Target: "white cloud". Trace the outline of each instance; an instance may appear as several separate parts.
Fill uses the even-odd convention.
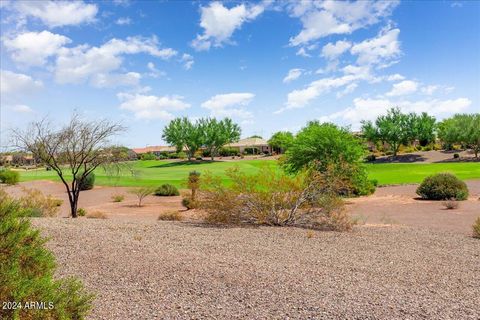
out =
[[[347,85],[343,91],[337,92],[336,97],[339,98],[340,98],[351,93],[355,91],[355,90],[358,86],[358,84],[356,83],[352,83],[348,85]]]
[[[400,81],[405,79],[405,77],[397,73],[397,74],[390,75],[385,78],[388,81]]]
[[[427,95],[431,95],[440,88],[438,87],[440,86],[433,85],[429,85],[421,88],[422,93],[426,94]]]
[[[137,119],[161,119],[168,120],[173,118],[174,116],[171,112],[184,110],[190,107],[190,104],[183,101],[184,97],[175,95],[171,96],[163,96],[147,95],[136,93],[127,93],[123,92],[116,95],[121,101],[119,108],[123,110],[132,111]]]
[[[83,45],[72,48],[62,48],[59,52],[55,68],[55,78],[58,83],[80,83],[88,80],[95,84],[95,77],[108,74],[120,68],[123,62],[122,55],[130,54],[147,53],[155,57],[163,59],[167,59],[177,54],[176,51],[170,48],[159,48],[157,38],[151,38],[129,37],[125,40],[113,39],[99,47],[91,47]],[[131,75],[127,77],[132,80],[135,78]]]
[[[399,96],[411,94],[417,91],[419,85],[418,82],[409,80],[404,80],[404,81],[394,84],[391,90],[385,94],[388,96]]]
[[[297,79],[302,75],[303,70],[301,69],[296,68],[294,69],[290,69],[287,75],[283,80],[284,83],[287,83]]]
[[[157,78],[162,77],[167,75],[166,72],[159,70],[158,70],[153,62],[148,62],[147,65],[148,69],[151,71],[148,75],[154,78]]]
[[[121,17],[117,19],[115,23],[118,25],[130,25],[131,23],[131,19],[128,17]]]
[[[7,50],[11,52],[11,57],[15,62],[31,66],[40,66],[45,64],[48,57],[56,55],[63,46],[71,42],[69,38],[62,35],[52,33],[48,31],[43,31],[41,32],[27,32],[20,34],[13,38],[4,38],[3,42]]]
[[[311,57],[311,56],[306,50],[304,47],[302,47],[297,50],[296,55],[306,57]]]
[[[2,96],[2,99],[12,96],[18,95],[25,96],[36,91],[43,86],[42,81],[35,80],[31,77],[27,75],[13,72],[6,70],[0,70],[0,92]]]
[[[204,108],[210,110],[212,117],[235,117],[243,119],[250,119],[254,117],[251,112],[247,111],[244,107],[250,104],[255,95],[251,93],[229,93],[227,94],[223,94],[215,95],[200,105]]]
[[[352,45],[349,41],[340,40],[335,43],[336,44],[330,43],[329,43],[322,48],[322,56],[328,59],[332,60],[336,59],[342,54],[348,50]]]
[[[265,8],[263,3],[254,5],[244,4],[242,3],[230,8],[225,7],[221,2],[215,1],[204,7],[201,7],[201,15],[200,26],[204,29],[203,34],[197,36],[191,43],[194,48],[199,51],[205,50],[209,50],[211,46],[219,47],[226,43],[231,43],[230,39],[236,29],[240,29],[243,23],[254,20],[256,18],[263,12]]]
[[[134,86],[138,85],[141,78],[141,74],[134,72],[129,72],[127,73],[100,73],[92,76],[90,80],[91,85],[98,88],[114,87],[125,86]]]
[[[399,2],[395,1],[357,1],[353,2],[347,1],[297,1],[290,9],[291,15],[300,18],[304,27],[301,32],[290,40],[290,45],[295,46],[301,45],[321,38],[333,34],[348,34],[358,29],[375,24],[381,19],[390,15]]]
[[[20,105],[14,105],[10,107],[14,112],[21,113],[33,113],[33,109],[26,105],[18,104]]]
[[[385,64],[383,67],[387,66],[386,63],[398,57],[401,53],[400,46],[400,42],[398,41],[399,29],[393,29],[385,28],[374,38],[365,40],[352,46],[350,52],[354,55],[358,55],[357,63],[361,65],[367,64],[372,65],[381,63]]]
[[[78,24],[93,22],[98,11],[97,5],[84,3],[83,1],[17,1],[15,4],[15,8],[22,17],[33,17],[38,19],[51,28],[70,25],[80,25]]]
[[[413,112],[417,113],[426,112],[439,118],[447,117],[456,113],[462,112],[471,105],[471,100],[464,98],[459,98],[452,100],[446,100],[432,99],[415,101],[399,100],[360,98],[353,99],[353,106],[320,118],[320,121],[327,122],[340,122],[352,125],[352,129],[357,130],[360,128],[362,120],[375,120],[378,116],[386,113],[389,108],[397,106],[405,113]]]
[[[184,64],[183,63],[184,69],[189,70],[191,69],[194,63],[194,60],[192,55],[184,53],[182,56],[181,60]]]

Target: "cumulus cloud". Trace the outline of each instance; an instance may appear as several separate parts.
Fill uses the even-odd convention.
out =
[[[139,93],[130,93],[122,92],[117,94],[117,96],[121,102],[119,109],[132,111],[137,119],[158,119],[169,120],[175,117],[172,112],[184,110],[190,107],[190,105],[184,101],[182,96],[175,95],[169,96],[163,96],[147,95]]]
[[[162,77],[167,75],[166,72],[159,70],[158,70],[153,62],[149,62],[147,63],[147,67],[150,71],[150,73],[148,73],[148,75],[154,78],[157,78]]]
[[[350,42],[344,40],[340,40],[335,43],[329,43],[322,48],[322,56],[328,59],[332,60],[336,59],[341,55],[348,50],[349,50],[352,45]]]
[[[253,116],[251,112],[245,109],[246,106],[250,104],[255,95],[251,93],[229,93],[227,94],[222,94],[216,95],[201,104],[202,108],[208,109],[213,117],[234,117],[246,120],[251,119]]]
[[[471,100],[464,98],[460,98],[447,100],[431,99],[414,101],[404,100],[375,99],[367,98],[357,98],[353,100],[353,106],[320,118],[321,122],[343,122],[341,123],[352,125],[352,129],[357,130],[360,128],[362,120],[375,120],[378,116],[386,113],[388,109],[394,106],[398,106],[404,113],[413,112],[417,113],[426,112],[439,118],[447,117],[453,114],[465,111],[471,104]]]
[[[192,55],[185,53],[182,56],[181,61],[183,62],[183,66],[185,70],[190,70],[192,67],[194,63],[194,60]]]
[[[1,82],[0,91],[3,99],[9,97],[17,95],[21,95],[25,96],[36,91],[40,88],[43,87],[43,83],[41,81],[35,80],[31,77],[27,75],[6,70],[0,70],[0,84]]]
[[[418,82],[409,80],[404,80],[404,81],[397,83],[393,85],[391,91],[387,92],[386,95],[389,96],[399,96],[411,94],[417,91],[419,85]]]
[[[204,29],[203,33],[199,35],[192,41],[191,45],[198,51],[209,50],[212,46],[219,47],[226,43],[232,43],[230,39],[235,31],[236,30],[241,28],[244,23],[255,19],[265,10],[265,4],[263,3],[252,5],[242,3],[230,8],[225,7],[221,2],[215,1],[204,7],[201,7],[201,13],[200,26]]]
[[[114,22],[118,25],[130,25],[131,23],[131,19],[128,17],[121,17],[119,18]]]
[[[301,69],[296,68],[294,69],[290,69],[288,73],[283,80],[284,83],[287,83],[297,79],[302,75],[303,70]]]
[[[17,1],[13,4],[15,10],[19,13],[21,17],[31,17],[39,20],[44,24],[52,28],[70,25],[77,25],[85,23],[93,22],[98,11],[98,8],[96,4],[88,4],[82,1]]]
[[[385,28],[374,38],[365,40],[359,43],[353,45],[350,51],[352,55],[358,55],[357,64],[361,65],[366,64],[372,65],[381,64],[385,65],[393,59],[397,58],[401,55],[400,44],[398,38],[400,30],[396,28],[395,29]]]
[[[45,64],[48,57],[56,55],[63,46],[71,42],[69,38],[62,35],[52,33],[48,31],[43,31],[39,32],[27,32],[19,34],[12,38],[4,37],[3,42],[6,48],[11,54],[11,58],[17,63],[24,64],[30,66],[40,66]]]
[[[422,93],[423,93],[427,95],[431,95],[440,88],[436,85],[429,85],[421,88]]]
[[[297,1],[290,8],[290,14],[295,17],[299,17],[302,23],[303,28],[299,34],[290,39],[290,45],[295,46],[302,45],[329,35],[336,34],[349,34],[358,29],[366,27],[377,23],[383,18],[388,17],[399,2],[397,1],[357,1],[353,2],[347,1]]]

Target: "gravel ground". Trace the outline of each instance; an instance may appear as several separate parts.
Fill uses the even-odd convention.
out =
[[[75,275],[81,277],[88,289],[98,294],[90,319],[352,319],[480,319],[480,241],[462,234],[399,226],[359,226],[352,233],[315,232],[310,239],[306,230],[295,228],[217,228],[182,222],[141,221],[46,218],[33,219],[33,223],[52,238],[48,244],[58,258],[58,276]]]

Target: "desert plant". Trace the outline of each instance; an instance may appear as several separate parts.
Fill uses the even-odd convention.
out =
[[[108,215],[105,213],[101,211],[91,211],[93,212],[89,212],[86,214],[86,218],[93,219],[108,219]]]
[[[154,194],[157,196],[177,196],[180,194],[177,188],[174,186],[170,184],[163,184],[155,190]]]
[[[90,172],[90,173],[80,180],[79,185],[80,183],[80,191],[90,190],[93,189],[95,181],[95,174],[92,172]]]
[[[83,208],[78,208],[77,211],[78,216],[82,217],[87,215],[87,211]]]
[[[20,203],[25,210],[24,211],[28,216],[37,217],[52,217],[56,216],[63,201],[52,197],[50,195],[46,196],[38,189],[22,188],[24,195],[19,199]]]
[[[458,209],[459,206],[459,202],[454,199],[450,199],[443,202],[443,206],[448,210]]]
[[[246,175],[235,168],[227,170],[227,175],[232,182],[228,187],[223,184],[220,178],[207,174],[202,180],[202,189],[199,201],[200,207],[207,212],[206,220],[210,222],[231,223],[248,223],[284,226],[289,225],[301,225],[319,229],[340,230],[349,230],[352,226],[346,214],[341,211],[343,204],[341,200],[337,195],[336,182],[332,176],[321,173],[315,170],[307,170],[293,177],[266,167],[254,175]]]
[[[180,221],[184,219],[179,211],[166,211],[168,212],[163,212],[158,216],[158,220],[165,221]]]
[[[188,209],[196,209],[198,206],[198,201],[194,200],[192,200],[190,196],[189,196],[182,198],[182,205]]]
[[[138,188],[133,188],[129,190],[129,193],[134,194],[138,199],[138,207],[141,207],[143,199],[149,195],[150,195],[156,190],[152,187],[140,187]]]
[[[19,181],[19,174],[17,171],[13,171],[9,169],[2,169],[4,170],[0,170],[0,182],[3,183],[11,185],[14,185],[18,183]]]
[[[466,184],[454,175],[449,173],[440,173],[425,178],[418,188],[417,187],[416,193],[424,199],[431,200],[448,200],[453,199],[458,201],[467,199],[469,192]]]
[[[480,240],[480,217],[478,217],[472,227],[473,229],[473,237],[475,238],[479,238]]]
[[[111,197],[112,201],[115,202],[122,202],[124,200],[125,196],[122,194],[113,194]]]
[[[0,319],[85,319],[91,307],[93,296],[85,291],[80,281],[74,278],[59,279],[54,277],[56,266],[54,255],[45,246],[47,239],[42,237],[39,231],[32,228],[28,219],[22,218],[26,214],[20,202],[12,199],[0,190],[0,253],[0,301],[21,303],[24,305],[32,301],[42,301],[46,302],[46,308],[39,309],[31,308],[0,308]]]

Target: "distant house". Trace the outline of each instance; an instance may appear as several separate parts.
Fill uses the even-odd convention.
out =
[[[225,145],[225,147],[238,149],[241,154],[245,153],[245,151],[252,151],[247,153],[260,154],[271,154],[271,147],[269,146],[267,141],[261,138],[254,137],[256,138],[248,138],[239,140],[238,142],[232,143]]]
[[[175,153],[177,149],[173,146],[147,146],[149,147],[141,148],[133,148],[132,150],[139,156],[143,155],[141,154],[151,153],[157,156],[160,156],[162,152],[163,153]]]
[[[36,163],[35,159],[32,154],[18,153],[15,153],[11,154],[4,154],[0,155],[0,165],[9,166],[7,165],[18,166],[34,166]]]

